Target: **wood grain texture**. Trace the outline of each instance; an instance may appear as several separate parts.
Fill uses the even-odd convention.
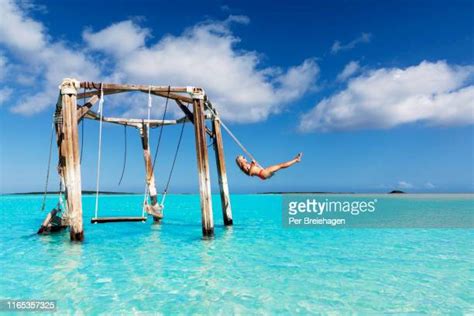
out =
[[[59,141],[60,163],[60,174],[62,174],[66,188],[66,201],[67,205],[70,231],[70,239],[73,241],[82,241],[84,237],[83,227],[82,208],[81,174],[80,169],[80,151],[78,137],[78,123],[76,95],[70,94],[63,94],[61,98],[61,103],[62,123],[60,129]]]
[[[225,159],[221,129],[220,122],[220,118],[214,118],[213,123],[213,132],[215,136],[214,143],[214,149],[216,161],[220,192],[221,201],[223,217],[224,225],[229,226],[233,224],[230,197],[226,170]]]
[[[153,216],[155,222],[159,221],[163,218],[163,214],[161,213],[157,217],[155,213],[161,210],[158,204],[156,186],[155,182],[154,169],[152,157],[149,145],[149,139],[148,128],[146,124],[142,124],[139,129],[142,145],[145,167],[145,178],[146,184],[150,199],[150,205],[146,205],[145,208],[146,211]]]
[[[214,227],[212,206],[210,182],[209,168],[208,153],[206,139],[204,112],[204,105],[203,100],[195,99],[193,102],[194,126],[197,161],[198,174],[200,193],[200,200],[202,220],[202,228],[203,236],[209,237],[214,235]]]

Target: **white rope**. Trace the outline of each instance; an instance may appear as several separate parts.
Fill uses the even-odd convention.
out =
[[[254,161],[255,161],[258,166],[263,168],[258,162],[255,158],[245,147],[237,138],[231,131],[224,123],[220,118],[215,110],[212,106],[212,104],[209,104],[208,109],[210,109],[214,117],[218,118],[222,126],[235,142],[244,152],[250,158]]]
[[[60,208],[61,208],[63,204],[62,199],[62,183],[60,178],[60,184],[58,194],[58,200],[57,207]]]
[[[103,108],[104,98],[102,84],[101,87],[99,105],[99,110],[98,108],[99,116],[99,130],[98,151],[97,169],[96,180],[96,190],[95,211],[95,218],[98,218],[99,196],[100,176],[101,154],[102,135],[103,115]]]
[[[151,90],[151,86],[149,87],[148,96],[148,101],[147,124],[147,132],[149,132],[150,124],[151,113],[152,105],[152,99]],[[148,135],[149,137],[149,134]]]
[[[54,134],[55,123],[54,114],[53,116],[53,120],[52,120],[50,136],[49,152],[47,170],[46,175],[45,186],[44,191],[42,204],[41,211],[44,211],[46,206],[46,201],[48,190],[49,179],[50,175],[50,171],[52,155],[53,136]]]
[[[148,185],[149,184],[145,183],[145,190],[143,202],[142,213],[142,217],[144,217],[145,213],[145,209],[147,204],[148,194]]]
[[[164,205],[167,194],[167,191],[165,191],[162,196],[161,202],[160,204],[163,209],[164,207]]]
[[[64,209],[63,214],[67,215],[68,213],[68,211],[67,204],[64,203],[63,194],[63,188],[64,186],[63,179],[61,176],[59,180],[60,182],[60,183],[58,195],[58,207]]]
[[[149,140],[150,132],[149,134],[150,128],[150,123],[151,115],[152,103],[151,86],[149,86],[148,96],[147,113],[147,121],[146,125],[147,141],[148,142],[147,146],[149,146]],[[148,180],[146,177],[145,185],[145,189],[143,205],[142,212],[142,217],[146,216],[145,215],[145,208],[147,204],[149,190],[148,187]]]
[[[246,155],[254,161],[255,161],[258,166],[261,167],[261,166],[253,156],[240,142],[237,138],[230,130],[222,121],[220,121],[221,125],[227,132],[236,143],[246,154]]]

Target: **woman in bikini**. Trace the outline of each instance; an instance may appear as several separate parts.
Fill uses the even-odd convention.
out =
[[[279,171],[281,169],[287,168],[291,166],[296,163],[300,162],[302,157],[302,153],[299,153],[295,158],[289,161],[275,165],[265,168],[263,168],[254,161],[253,160],[249,163],[242,155],[237,156],[236,161],[237,164],[242,171],[249,176],[257,176],[263,180],[269,179],[273,176],[275,172]]]

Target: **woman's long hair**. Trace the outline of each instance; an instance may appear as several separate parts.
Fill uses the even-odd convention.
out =
[[[240,154],[238,157],[237,155],[235,162],[236,160],[236,163],[241,170],[244,174],[249,175],[247,170],[245,169],[243,165],[239,160],[240,157],[242,157]]]

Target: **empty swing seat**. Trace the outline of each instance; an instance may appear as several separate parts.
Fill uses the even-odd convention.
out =
[[[145,222],[147,221],[147,217],[96,217],[91,219],[91,223],[102,223],[121,222]]]

